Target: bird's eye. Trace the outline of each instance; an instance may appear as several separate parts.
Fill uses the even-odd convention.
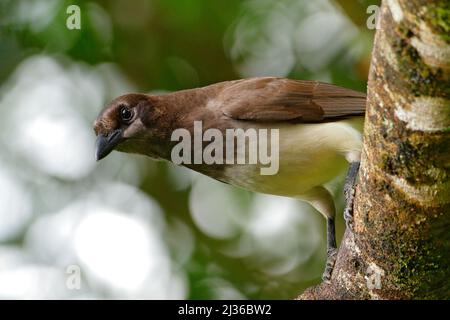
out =
[[[129,121],[131,120],[133,116],[133,112],[130,109],[126,107],[122,107],[120,110],[120,116],[123,121]]]

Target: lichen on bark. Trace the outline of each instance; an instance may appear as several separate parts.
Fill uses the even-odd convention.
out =
[[[354,233],[346,231],[340,249],[330,284],[323,283],[306,291],[299,299],[423,299],[450,298],[450,209],[450,47],[448,35],[450,6],[447,0],[434,1],[414,0],[387,0],[382,3],[379,28],[376,34],[368,85],[368,97],[361,168],[359,174],[354,210]],[[378,278],[374,285],[374,272]]]

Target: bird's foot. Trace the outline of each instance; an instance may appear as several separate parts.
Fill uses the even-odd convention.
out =
[[[338,251],[335,247],[334,249],[328,250],[327,254],[327,258],[325,270],[324,271],[322,277],[323,282],[328,283],[332,282],[331,281],[331,276],[333,271],[337,256]]]
[[[354,228],[353,219],[353,208],[355,195],[355,191],[356,179],[358,172],[360,164],[359,162],[352,162],[349,169],[344,186],[344,193],[346,201],[346,205],[344,211],[344,218],[346,223],[346,227],[353,233]]]
[[[353,208],[355,193],[355,189],[356,188],[352,187],[347,190],[346,197],[346,205],[344,211],[344,219],[346,224],[346,228],[353,232],[353,225],[354,219],[353,212]]]

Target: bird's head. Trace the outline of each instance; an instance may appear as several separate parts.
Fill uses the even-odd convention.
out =
[[[96,149],[96,159],[99,160],[107,156],[111,151],[116,150],[128,152],[134,152],[133,147],[137,144],[132,142],[141,138],[145,130],[145,122],[143,116],[147,114],[151,103],[150,96],[142,94],[126,94],[115,99],[102,110],[94,124],[94,130],[97,136]]]

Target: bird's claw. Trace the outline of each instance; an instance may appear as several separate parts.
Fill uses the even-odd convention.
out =
[[[346,208],[344,211],[344,217],[346,225],[346,228],[350,230],[349,231],[353,232],[354,231],[353,224],[353,210],[350,208]]]
[[[355,194],[355,189],[356,179],[359,168],[359,161],[351,163],[349,171],[347,175],[344,187],[344,193],[346,201],[346,205],[344,211],[344,217],[346,224],[347,229],[352,232],[354,231],[354,220],[353,209]]]
[[[352,201],[355,195],[355,188],[351,185],[346,185],[344,189],[344,193],[347,204],[348,203]]]
[[[336,261],[338,249],[333,249],[327,252],[327,260],[325,269],[323,273],[322,278],[323,282],[328,283],[332,282],[331,281],[331,277],[334,267]]]
[[[353,223],[354,219],[353,214],[353,206],[355,194],[355,187],[351,187],[346,190],[345,194],[346,200],[346,206],[344,210],[344,218],[346,225],[346,226],[349,230],[353,232]]]

